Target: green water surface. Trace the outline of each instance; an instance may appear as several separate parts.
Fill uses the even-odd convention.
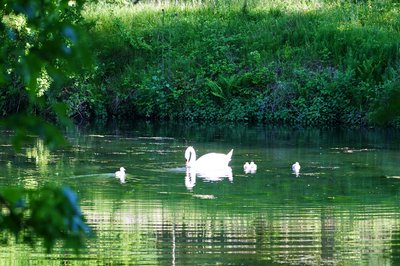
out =
[[[41,140],[36,140],[16,153],[10,145],[10,132],[4,132],[0,142],[0,186],[5,187],[22,187],[35,190],[48,182],[71,186],[78,194],[83,212],[96,234],[79,256],[59,245],[51,254],[45,254],[40,245],[35,248],[11,242],[0,247],[0,265],[367,265],[400,265],[400,133],[389,130],[326,130],[277,128],[261,126],[159,124],[141,122],[126,126],[111,125],[101,128],[84,128],[65,132],[71,146],[53,151],[48,150]],[[211,152],[227,153],[234,148],[231,164],[232,176],[219,179],[186,175],[184,152],[189,145],[194,146],[198,156]],[[247,174],[243,171],[243,164],[252,160],[258,165],[257,173]],[[113,174],[122,166],[126,168],[127,176],[123,184]],[[297,161],[302,165],[300,173],[297,177],[291,170],[291,165]]]

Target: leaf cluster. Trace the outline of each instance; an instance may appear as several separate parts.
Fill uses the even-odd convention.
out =
[[[3,232],[3,238],[7,238],[6,231],[15,236],[17,242],[28,243],[34,247],[38,237],[43,239],[43,244],[47,252],[51,251],[57,241],[63,240],[66,248],[73,248],[77,253],[84,245],[84,239],[92,232],[86,224],[78,203],[76,194],[69,187],[55,187],[49,186],[37,191],[25,191],[17,189],[5,189],[0,194],[0,227]]]
[[[23,142],[31,140],[31,136],[41,137],[51,149],[66,143],[61,131],[53,124],[57,122],[67,126],[70,122],[65,104],[59,102],[57,97],[59,88],[62,83],[91,62],[82,28],[82,18],[81,13],[84,1],[78,0],[5,0],[0,3],[0,38],[2,42],[0,49],[0,87],[1,127],[11,129],[14,133],[13,144],[16,149],[20,148]],[[58,240],[63,240],[66,246],[77,250],[82,247],[86,236],[90,233],[79,207],[75,193],[66,187],[53,187],[49,186],[36,191],[10,190],[3,189],[0,193],[0,227],[5,237],[8,231],[13,234],[19,242],[34,244],[42,239],[45,247],[49,253]]]

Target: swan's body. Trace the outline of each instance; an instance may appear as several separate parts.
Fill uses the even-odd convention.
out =
[[[194,167],[197,169],[218,169],[228,167],[228,165],[231,159],[233,152],[233,148],[228,154],[216,153],[209,153],[202,156],[198,159],[196,161],[196,153],[193,147],[189,146],[186,150],[185,152],[186,164],[187,167]]]
[[[297,161],[296,163],[292,165],[292,170],[296,175],[297,176],[299,175],[300,169],[301,167],[299,163]]]
[[[116,172],[115,173],[115,177],[121,180],[125,180],[125,169],[124,167],[120,167],[120,170]]]

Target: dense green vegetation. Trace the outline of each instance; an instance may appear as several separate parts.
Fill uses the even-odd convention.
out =
[[[325,126],[330,125],[373,125],[377,123],[400,126],[400,119],[399,2],[386,0],[376,1],[279,1],[257,0],[219,1],[142,1],[138,4],[116,0],[91,2],[68,0],[5,0],[0,4],[0,117],[5,118],[0,125],[13,129],[15,133],[14,144],[17,148],[33,134],[41,136],[50,147],[65,143],[61,133],[49,121],[67,124],[69,117],[79,120],[105,120],[110,118],[133,119],[140,118],[197,121],[241,121]],[[39,236],[48,252],[60,238],[69,247],[79,249],[90,230],[86,225],[75,195],[70,189],[53,185],[33,191],[5,190],[0,191],[0,215],[1,241],[6,242],[10,234],[16,236],[17,241],[33,244]],[[90,38],[86,39],[81,31],[82,26]],[[85,67],[94,60],[91,69]]]
[[[205,1],[141,1],[135,5],[130,2],[118,1],[102,1],[87,4],[83,14],[85,26],[90,34],[91,49],[97,62],[94,68],[77,75],[72,75],[61,91],[52,92],[51,88],[43,95],[51,102],[55,99],[67,102],[69,116],[79,120],[105,119],[110,118],[134,119],[138,118],[194,120],[201,121],[251,121],[322,126],[331,125],[372,125],[380,122],[389,125],[399,125],[400,95],[399,76],[400,4],[395,1],[341,1],[337,0],[281,1],[258,0],[218,1]],[[10,86],[0,99],[2,114],[14,112],[17,103],[21,104],[21,92]]]
[[[5,0],[0,3],[0,111],[1,117],[0,126],[10,128],[14,131],[13,146],[18,150],[24,141],[33,140],[32,135],[40,136],[45,142],[47,147],[53,148],[61,144],[65,144],[65,140],[59,130],[45,117],[49,113],[60,122],[66,124],[69,120],[66,114],[65,105],[59,103],[55,97],[60,84],[86,62],[86,43],[79,29],[83,1],[72,1]],[[8,244],[11,235],[17,243],[28,243],[33,246],[38,242],[42,243],[49,253],[60,239],[67,248],[72,248],[77,251],[84,246],[84,241],[91,232],[90,228],[85,224],[85,218],[81,212],[76,194],[69,188],[60,186],[54,182],[36,189],[12,188],[1,188],[0,195],[0,240],[2,244]]]
[[[300,4],[296,1],[247,1],[247,6],[241,1],[236,2],[217,3],[164,5],[124,6],[96,5],[87,9],[84,17],[95,25],[91,30],[94,50],[99,61],[98,66],[91,79],[78,80],[72,93],[68,96],[71,114],[85,117],[113,115],[120,117],[130,117],[141,116],[164,119],[261,121],[269,123],[296,123],[312,125],[342,124],[361,125],[370,123],[380,108],[392,94],[399,94],[398,81],[399,7],[391,1],[349,3],[340,1],[308,1]]]

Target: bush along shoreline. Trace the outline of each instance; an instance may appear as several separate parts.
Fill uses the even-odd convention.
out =
[[[185,1],[176,1],[172,4],[148,1],[134,5],[130,3],[108,3],[100,1],[87,5],[83,15],[88,32],[91,49],[96,62],[93,68],[72,76],[60,91],[52,92],[50,87],[43,95],[51,102],[57,100],[66,103],[69,116],[77,120],[137,119],[142,118],[159,120],[259,122],[263,123],[310,126],[400,126],[400,19],[400,5],[394,1],[312,1],[301,4],[296,1],[247,1],[189,3]],[[20,95],[14,95],[11,90],[1,98],[3,113],[13,111],[6,100],[16,101]]]

